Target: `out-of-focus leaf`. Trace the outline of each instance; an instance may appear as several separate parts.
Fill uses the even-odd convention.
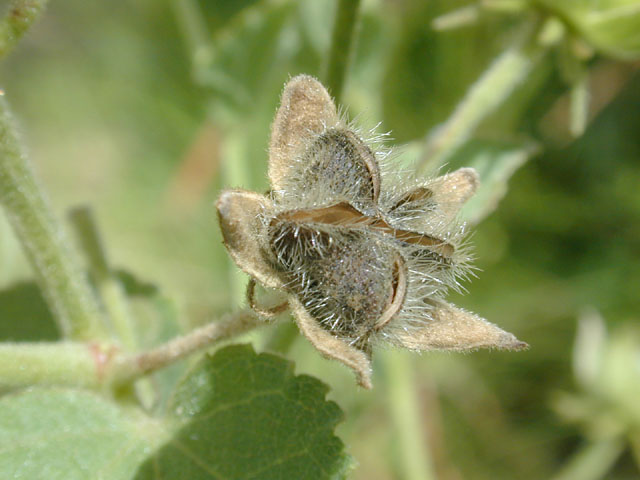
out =
[[[608,438],[591,443],[577,453],[552,480],[599,480],[604,478],[624,450],[624,442],[618,438]]]
[[[208,67],[202,70],[199,80],[203,85],[214,89],[216,107],[225,107],[229,113],[252,112],[256,109],[256,104],[265,101],[276,104],[279,92],[287,78],[282,73],[288,71],[290,75],[304,71],[316,75],[320,59],[318,51],[318,36],[314,31],[307,32],[301,17],[305,17],[309,8],[302,8],[307,2],[300,2],[264,0],[242,10],[223,28],[214,35],[211,47],[214,56]]]
[[[202,13],[205,20],[210,31],[214,32],[220,28],[222,28],[231,20],[243,9],[250,7],[260,1],[258,0],[218,0],[214,2],[202,1],[197,2],[202,10]]]
[[[332,10],[327,4],[310,0],[297,1],[285,0],[263,0],[243,9],[214,34],[210,47],[212,54],[211,61],[199,69],[196,76],[200,84],[212,90],[209,104],[209,111],[213,122],[226,127],[223,137],[223,170],[226,181],[257,189],[265,189],[266,165],[265,151],[269,136],[269,128],[282,88],[288,78],[299,73],[305,73],[318,76],[323,62],[323,53],[328,47]],[[234,178],[233,172],[243,172],[243,178]],[[327,27],[326,35],[322,35],[322,26]]]
[[[429,131],[448,117],[469,87],[487,66],[493,57],[504,48],[504,40],[495,32],[499,30],[499,19],[492,17],[471,27],[449,32],[437,32],[430,26],[433,18],[452,9],[470,3],[465,1],[445,2],[403,2],[402,8],[389,8],[385,13],[384,23],[389,24],[389,16],[398,28],[388,36],[394,41],[389,48],[390,52],[386,60],[381,85],[385,129],[392,129],[394,139],[404,142],[422,137]]]
[[[128,298],[128,302],[135,321],[134,327],[138,346],[142,350],[150,349],[170,340],[181,334],[181,328],[178,318],[178,311],[172,300],[165,296],[159,288],[151,282],[144,281],[132,273],[121,269],[116,272],[117,278],[122,284]],[[175,386],[185,372],[185,362],[177,362],[155,373],[151,377],[157,396],[155,405],[158,409],[162,410]]]
[[[136,323],[136,331],[140,348],[147,349],[169,340],[180,333],[180,326],[178,320],[176,306],[162,292],[154,283],[145,281],[128,271],[119,269],[116,274],[124,289],[135,313]]]
[[[35,283],[20,283],[0,292],[0,339],[12,341],[49,341],[59,339],[59,333],[52,315],[45,302],[38,287]]]
[[[614,332],[608,345],[602,364],[597,387],[595,392],[605,398],[623,412],[629,423],[634,425],[635,429],[640,429],[640,387],[640,364],[638,360],[640,356],[640,331],[636,328],[629,326],[628,328]]]
[[[177,314],[177,310],[173,302],[156,290],[156,293],[147,297],[130,297],[130,306],[136,320],[136,329],[138,341],[141,349],[150,349],[178,336],[181,332]],[[185,360],[173,364],[156,372],[150,377],[156,393],[156,400],[155,405],[158,411],[163,411],[168,400],[177,383],[184,374],[188,364]]]
[[[265,81],[265,74],[268,68],[278,61],[278,57],[281,50],[278,38],[286,21],[291,17],[293,10],[292,6],[286,3],[275,7],[262,2],[256,6],[245,9],[225,28],[216,34],[212,44],[214,56],[209,68],[202,72],[197,80],[206,86],[213,88],[218,101],[228,103],[233,110],[246,110],[255,101],[254,92],[260,92],[260,83]]]
[[[590,363],[585,370],[585,365],[573,365],[582,388],[579,393],[558,393],[552,400],[553,408],[566,420],[581,424],[591,435],[601,438],[631,434],[636,436],[640,429],[640,365],[637,360],[640,354],[640,332],[635,328],[626,328],[616,331],[608,338],[604,329],[604,323],[595,312],[582,317],[579,326],[574,355],[574,362]],[[585,358],[589,345],[597,350],[591,357]]]
[[[630,439],[631,449],[635,462],[638,468],[640,469],[640,433],[635,433],[637,434],[632,435]]]
[[[538,151],[538,146],[532,143],[520,144],[509,144],[472,141],[455,157],[459,159],[464,159],[464,165],[475,168],[480,176],[480,186],[475,194],[464,206],[461,214],[462,218],[472,224],[477,224],[496,209],[501,199],[506,195],[508,188],[508,182],[512,175],[521,167]],[[456,162],[455,158],[452,163]]]
[[[336,404],[325,400],[327,387],[310,376],[294,376],[292,365],[279,357],[268,354],[255,354],[250,346],[232,346],[223,349],[199,363],[178,388],[171,403],[171,410],[181,426],[175,436],[146,462],[136,478],[140,480],[173,478],[206,479],[281,479],[312,480],[344,478],[352,460],[344,453],[342,441],[333,434],[336,424],[342,420],[342,413]]]
[[[84,480],[88,479],[129,480],[151,450],[166,438],[166,431],[161,423],[151,419],[134,410],[126,410],[95,394],[85,391],[32,389],[0,398],[0,478],[11,478],[62,480]]]
[[[573,368],[575,379],[580,386],[587,389],[595,387],[600,373],[601,365],[605,351],[607,336],[606,328],[604,320],[596,310],[591,309],[584,312],[579,319],[573,354]]]
[[[158,294],[158,289],[155,284],[142,280],[129,271],[121,269],[117,269],[115,273],[119,282],[121,283],[125,291],[128,296],[134,296],[149,297]]]
[[[640,0],[607,0],[595,2],[582,0],[534,0],[533,3],[537,3],[557,14],[595,48],[608,55],[623,60],[632,60],[640,57]]]

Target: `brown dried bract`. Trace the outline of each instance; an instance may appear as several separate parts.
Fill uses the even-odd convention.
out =
[[[270,317],[289,306],[302,333],[322,355],[339,361],[353,369],[361,386],[371,388],[371,355],[373,343],[379,339],[413,350],[467,350],[479,348],[522,349],[527,345],[482,318],[446,303],[443,299],[450,288],[459,289],[458,279],[468,274],[470,257],[464,241],[465,229],[456,219],[461,206],[472,196],[478,185],[478,173],[467,167],[427,181],[395,180],[381,176],[379,165],[381,154],[373,149],[347,124],[338,116],[337,109],[324,87],[312,77],[301,75],[290,80],[285,87],[272,129],[269,156],[269,175],[272,189],[267,196],[240,190],[224,191],[218,200],[217,207],[225,245],[237,265],[252,277],[248,290],[249,303],[261,316]],[[288,302],[270,309],[258,306],[254,298],[254,281],[288,293]]]

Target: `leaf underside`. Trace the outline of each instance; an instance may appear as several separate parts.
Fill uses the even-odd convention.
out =
[[[161,423],[144,416],[136,410],[127,411],[97,394],[85,391],[54,389],[31,389],[0,398],[0,478],[63,480],[84,480],[88,479],[123,480],[132,478],[150,450],[165,438],[165,431]]]

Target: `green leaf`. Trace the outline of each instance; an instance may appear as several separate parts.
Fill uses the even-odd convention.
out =
[[[216,33],[211,45],[214,55],[210,64],[197,75],[197,80],[203,85],[213,88],[217,102],[226,106],[233,112],[255,108],[256,98],[272,80],[274,72],[280,72],[282,66],[286,65],[294,52],[287,51],[281,37],[284,26],[290,23],[295,12],[293,4],[289,2],[278,3],[263,1],[242,10],[226,27]],[[278,79],[278,91],[285,79]],[[296,44],[298,34],[292,31]]]
[[[13,478],[59,480],[83,480],[90,479],[127,480],[131,478],[150,451],[167,437],[162,423],[144,416],[136,410],[125,410],[96,394],[84,391],[32,389],[0,398],[0,478]]]
[[[144,464],[136,480],[177,478],[202,479],[310,479],[314,480],[344,478],[351,465],[351,458],[344,453],[344,445],[332,432],[344,415],[336,404],[325,400],[327,387],[316,379],[303,375],[294,377],[292,364],[272,354],[255,354],[250,346],[231,346],[218,351],[214,356],[208,356],[195,367],[177,389],[170,408],[181,426],[175,436]]]

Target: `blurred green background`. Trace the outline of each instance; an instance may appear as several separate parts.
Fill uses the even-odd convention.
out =
[[[603,478],[620,480],[640,478],[640,350],[638,318],[640,304],[640,64],[595,56],[586,63],[590,75],[593,115],[583,136],[573,141],[567,130],[568,88],[557,66],[557,54],[549,53],[507,103],[483,123],[473,139],[444,168],[467,164],[487,144],[535,139],[542,150],[516,173],[499,208],[474,230],[479,278],[467,285],[467,296],[451,295],[452,302],[476,312],[528,342],[532,348],[524,353],[479,352],[468,355],[379,352],[372,392],[357,391],[349,371],[321,359],[305,340],[295,339],[286,356],[296,361],[296,371],[314,374],[332,386],[331,396],[347,413],[339,433],[359,463],[354,479],[406,478],[399,460],[388,383],[394,372],[385,358],[397,354],[413,365],[425,444],[418,449],[440,479],[547,479],[559,473],[582,452],[589,457],[586,477],[570,472],[562,479]],[[43,17],[0,67],[0,84],[15,113],[32,162],[60,217],[71,207],[86,203],[93,208],[112,264],[158,287],[173,303],[185,330],[243,305],[244,276],[231,264],[222,245],[212,204],[221,188],[234,186],[260,191],[267,189],[266,166],[269,127],[285,80],[300,72],[321,76],[330,40],[334,1],[130,1],[94,2],[53,0]],[[483,15],[477,24],[441,33],[431,29],[431,19],[465,3],[459,1],[383,0],[363,2],[355,52],[342,99],[350,117],[369,127],[382,120],[381,131],[391,131],[392,145],[419,141],[448,116],[473,82],[512,39],[520,24],[513,15]],[[0,219],[0,316],[20,317],[21,298],[33,298],[30,269],[4,217]],[[0,328],[3,338],[27,340],[56,338],[54,326],[25,320],[19,331]],[[262,349],[287,336],[288,327],[278,326],[248,336]],[[582,325],[575,349],[578,318]]]

